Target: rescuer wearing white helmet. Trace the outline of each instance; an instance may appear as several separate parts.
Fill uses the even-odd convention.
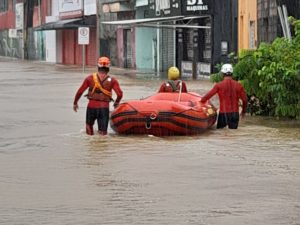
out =
[[[221,73],[222,73],[224,77],[223,81],[216,84],[206,95],[202,97],[201,102],[203,103],[210,99],[210,98],[216,94],[218,94],[219,98],[220,109],[218,115],[217,128],[223,128],[227,126],[230,129],[237,129],[239,122],[239,100],[242,99],[242,107],[241,114],[242,118],[245,115],[247,107],[247,98],[246,93],[243,87],[240,83],[232,79],[233,72],[233,68],[231,64],[224,64],[221,69]]]
[[[174,66],[173,66],[168,69],[168,80],[161,84],[160,88],[158,92],[187,92],[187,90],[186,83],[178,78],[180,78],[180,72],[178,68]]]

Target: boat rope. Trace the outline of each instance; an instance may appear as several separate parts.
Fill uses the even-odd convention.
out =
[[[182,90],[182,80],[179,80],[179,87],[180,85],[179,91],[178,102],[180,102]]]

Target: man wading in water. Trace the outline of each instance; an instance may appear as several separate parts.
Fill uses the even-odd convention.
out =
[[[241,116],[244,117],[247,107],[247,97],[244,89],[242,85],[236,81],[232,79],[233,69],[232,64],[224,64],[221,69],[221,73],[225,76],[223,81],[216,84],[201,100],[202,103],[204,103],[212,97],[213,95],[218,94],[220,102],[220,110],[218,116],[217,129],[227,127],[231,129],[237,129],[239,122],[239,99],[243,100],[242,101],[242,109]]]
[[[94,134],[93,127],[95,120],[97,120],[98,126],[98,133],[101,135],[106,135],[108,126],[109,118],[109,102],[113,100],[112,97],[112,90],[114,90],[117,96],[117,97],[114,103],[114,107],[117,107],[119,103],[122,98],[123,94],[118,82],[115,78],[108,76],[110,62],[109,58],[105,57],[100,57],[98,61],[98,73],[95,73],[86,77],[81,86],[78,90],[75,96],[73,104],[73,109],[76,113],[78,109],[78,102],[84,91],[89,88],[87,96],[89,100],[87,107],[86,114],[86,132],[89,136]]]

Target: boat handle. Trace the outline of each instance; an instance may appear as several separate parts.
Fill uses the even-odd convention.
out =
[[[145,125],[146,129],[151,129],[151,123],[152,122],[148,121],[144,123],[146,124]]]
[[[153,120],[155,120],[157,116],[155,113],[151,113],[150,115],[150,119]]]

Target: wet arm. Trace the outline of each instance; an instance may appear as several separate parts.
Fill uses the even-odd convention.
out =
[[[116,100],[114,101],[117,103],[119,103],[121,100],[123,96],[123,91],[121,89],[119,84],[117,80],[114,79],[113,81],[113,85],[112,87],[115,92],[117,96]]]
[[[161,92],[165,92],[165,83],[163,83],[163,85],[162,83],[158,92],[161,93]]]
[[[245,91],[243,87],[241,87],[240,92],[240,97],[242,100],[242,105],[243,103],[242,108],[242,114],[245,114],[247,110],[247,96]]]
[[[216,84],[208,93],[201,98],[201,102],[203,103],[210,99],[210,98],[218,92],[218,88]]]
[[[187,92],[187,87],[185,82],[183,80],[182,82],[182,92],[186,92],[185,93]]]
[[[77,105],[78,102],[84,91],[89,87],[88,81],[89,80],[85,79],[81,86],[78,90],[74,98],[74,100],[73,104],[76,105]]]

